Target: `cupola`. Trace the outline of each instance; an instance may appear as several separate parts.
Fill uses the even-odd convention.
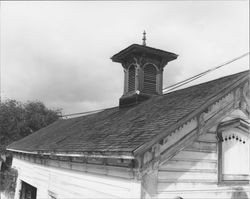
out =
[[[163,74],[163,70],[167,63],[174,60],[179,56],[176,54],[158,49],[146,46],[146,34],[144,30],[143,37],[143,45],[133,44],[116,54],[111,57],[112,61],[115,62],[121,63],[124,70],[124,91],[119,101],[119,107],[124,107],[136,104],[149,98],[155,95],[162,95]]]

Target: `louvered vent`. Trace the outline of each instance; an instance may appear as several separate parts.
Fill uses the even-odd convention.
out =
[[[152,65],[147,65],[144,69],[144,81],[143,92],[147,93],[152,94],[156,93],[156,68]]]
[[[135,66],[130,66],[129,69],[128,85],[128,91],[134,91],[135,89]]]

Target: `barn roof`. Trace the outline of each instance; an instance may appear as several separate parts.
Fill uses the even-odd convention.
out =
[[[201,110],[211,102],[212,103],[217,100],[218,96],[222,96],[236,85],[249,77],[249,70],[239,73],[218,79],[176,91],[160,96],[155,96],[144,102],[133,107],[123,108],[116,107],[107,109],[97,113],[80,117],[68,119],[61,119],[46,127],[20,140],[13,143],[6,148],[9,150],[16,151],[45,153],[46,152],[62,152],[75,154],[83,152],[97,152],[115,154],[129,153],[133,154],[137,149],[163,134],[170,133],[173,128],[177,128],[176,125],[186,121],[187,118]]]

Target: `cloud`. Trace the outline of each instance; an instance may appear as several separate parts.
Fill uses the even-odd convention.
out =
[[[50,107],[62,107],[65,113],[78,112],[118,105],[118,101],[123,91],[123,70],[120,64],[111,62],[110,57],[132,43],[141,43],[143,29],[147,31],[147,45],[179,54],[178,59],[168,64],[164,71],[164,86],[172,84],[185,78],[198,73],[248,51],[249,35],[248,1],[226,2],[210,2],[206,1],[196,2],[174,1],[140,2],[83,2],[79,1],[71,2],[61,2],[1,2],[1,23],[2,89],[6,98],[15,98],[23,101],[30,100],[40,100]],[[229,70],[222,70],[208,78],[203,78],[206,80],[232,72],[237,72],[250,64],[246,59],[239,63],[241,67],[235,65]]]

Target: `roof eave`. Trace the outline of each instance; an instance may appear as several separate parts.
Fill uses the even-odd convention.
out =
[[[73,157],[81,157],[100,158],[106,158],[123,159],[135,159],[134,155],[130,152],[67,152],[49,151],[29,151],[19,150],[8,148],[6,149],[9,151],[19,153],[34,155],[54,156]]]
[[[148,46],[144,46],[137,44],[133,44],[116,54],[111,57],[111,60],[114,62],[122,63],[125,58],[131,53],[132,53],[144,50],[146,52],[155,55],[162,56],[160,57],[165,58],[169,61],[175,60],[178,56],[179,55],[169,52],[154,48]]]

